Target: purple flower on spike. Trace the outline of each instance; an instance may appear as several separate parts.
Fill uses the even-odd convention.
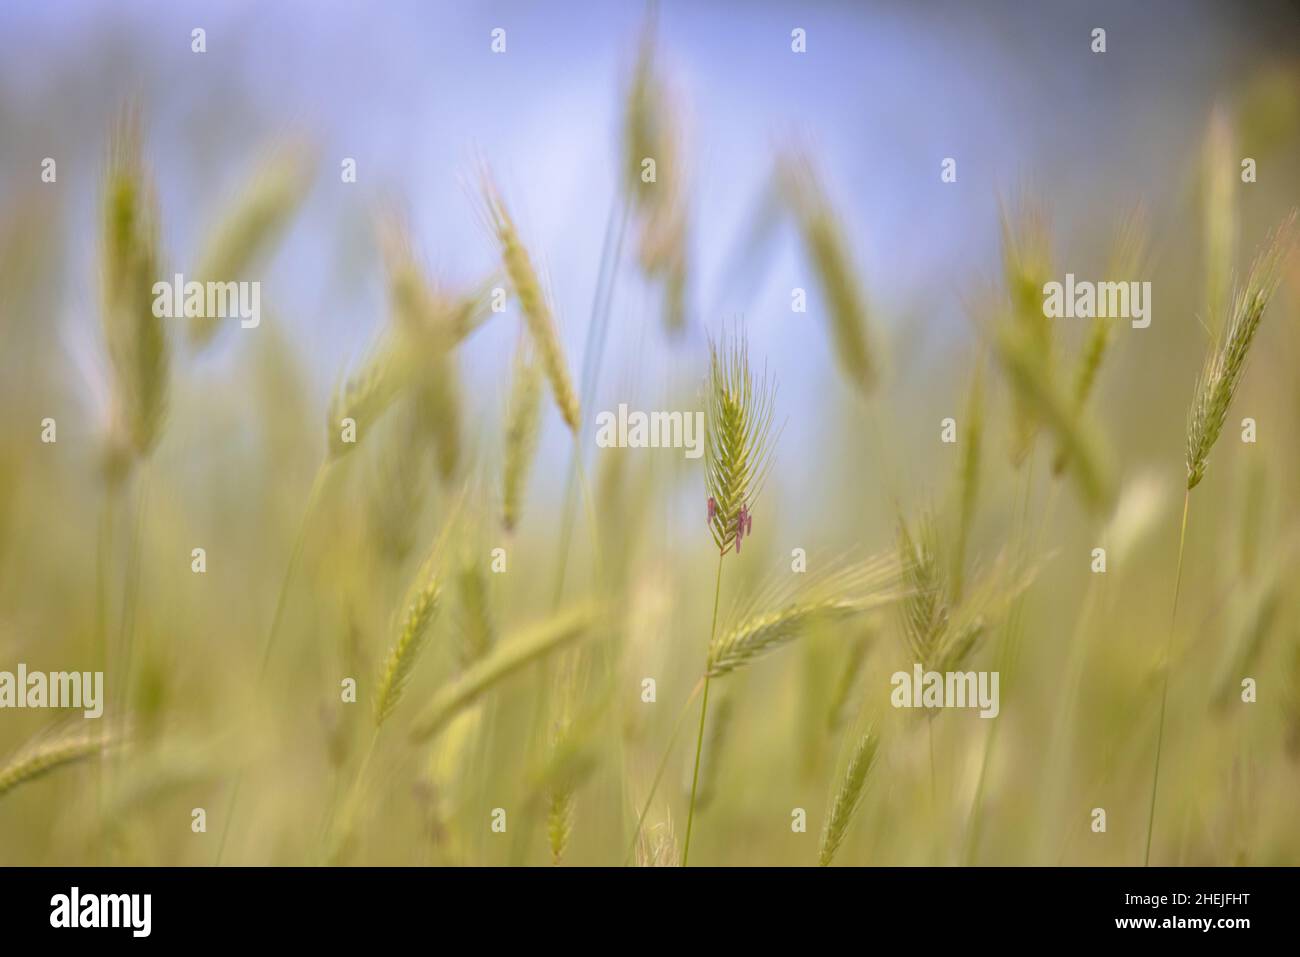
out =
[[[737,554],[740,552],[743,539],[749,528],[751,523],[746,507],[742,504],[737,515],[737,520],[735,541],[735,545]]]
[[[708,499],[708,525],[712,525],[717,513],[717,504],[715,498],[711,496]]]

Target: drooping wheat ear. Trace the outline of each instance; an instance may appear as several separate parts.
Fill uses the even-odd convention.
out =
[[[729,616],[735,623],[716,636],[710,647],[705,674],[711,679],[741,667],[798,637],[814,624],[843,621],[898,600],[901,595],[897,563],[888,555],[853,564],[832,562],[825,571],[814,575],[805,583],[792,587],[783,582],[777,586],[760,588],[741,609]]]
[[[878,737],[869,729],[858,741],[845,772],[843,779],[833,801],[823,831],[818,865],[824,867],[830,865],[864,797],[878,750]]]
[[[235,282],[249,279],[246,273],[269,253],[295,215],[312,182],[315,164],[313,152],[305,142],[295,141],[277,145],[260,163],[234,199],[226,206],[227,212],[210,231],[196,262],[194,279],[201,282]],[[199,349],[212,339],[220,324],[218,317],[190,318],[187,329],[191,345]]]
[[[674,144],[671,136],[662,80],[656,67],[656,33],[654,21],[648,17],[641,34],[637,59],[628,91],[624,117],[624,147],[625,173],[623,181],[629,200],[638,208],[653,206],[660,194],[655,188],[658,184],[648,184],[642,181],[642,164],[645,158],[655,158],[657,168],[670,169]]]
[[[413,671],[416,662],[427,641],[430,628],[438,609],[441,593],[440,570],[436,563],[441,556],[430,555],[422,565],[404,603],[404,610],[397,636],[380,669],[375,695],[374,714],[376,726],[381,726],[397,706]]]
[[[1269,301],[1278,284],[1282,265],[1292,249],[1296,214],[1293,210],[1274,233],[1252,266],[1245,285],[1236,296],[1231,315],[1220,339],[1213,342],[1197,384],[1188,417],[1186,462],[1188,490],[1194,488],[1204,476],[1210,453],[1221,432],[1229,408],[1240,384],[1250,349]]]
[[[500,246],[504,269],[517,298],[529,332],[536,346],[557,406],[570,429],[576,433],[581,420],[580,406],[567,365],[553,313],[527,251],[521,242],[515,226],[486,168],[481,181],[487,218]]]
[[[1009,380],[1018,404],[1034,421],[1031,437],[1041,422],[1047,425],[1067,460],[1085,503],[1096,511],[1106,510],[1114,500],[1115,484],[1101,440],[1082,410],[1058,385],[1050,368],[1043,363],[1026,337],[1005,324],[993,329],[993,344],[996,355]]]
[[[1206,280],[1206,309],[1212,335],[1217,338],[1222,331],[1223,321],[1229,310],[1233,272],[1239,249],[1239,233],[1236,198],[1238,189],[1239,155],[1235,141],[1234,124],[1228,108],[1221,104],[1213,109],[1202,147],[1200,176],[1201,181],[1203,245]]]
[[[984,425],[984,359],[982,354],[976,361],[966,399],[964,415],[964,433],[958,477],[958,534],[952,561],[952,587],[954,600],[960,600],[964,585],[966,552],[979,496]]]
[[[0,765],[0,798],[21,785],[68,765],[92,756],[118,742],[110,731],[89,730],[82,721],[41,731],[12,755],[4,765]]]
[[[112,132],[103,190],[100,264],[102,299],[101,318],[113,374],[114,419],[137,458],[146,457],[157,441],[166,410],[169,378],[166,320],[153,315],[153,284],[163,279],[159,243],[159,214],[155,191],[142,157],[139,114],[129,109],[120,115]]]
[[[1024,193],[1013,211],[1003,205],[1000,212],[1003,272],[1009,304],[1009,327],[1005,332],[1017,340],[1022,358],[1034,375],[1046,381],[1050,379],[1053,356],[1052,326],[1043,313],[1043,287],[1051,279],[1052,265],[1049,223],[1042,205],[1029,193]],[[1033,445],[1040,423],[1038,411],[1028,397],[1018,392],[1014,397],[1011,455],[1013,464],[1018,466],[1024,461]]]
[[[450,719],[493,687],[529,664],[585,636],[596,621],[597,611],[594,605],[583,604],[559,614],[527,630],[519,636],[497,644],[490,653],[465,670],[457,679],[439,689],[415,721],[411,733],[412,741],[425,741],[440,731]]]
[[[709,499],[709,528],[721,555],[734,548],[738,551],[752,521],[754,504],[771,466],[774,441],[772,432],[776,387],[765,375],[756,382],[750,367],[746,342],[742,335],[723,336],[721,343],[710,343],[710,372],[707,384],[706,409],[705,478]]]
[[[506,413],[503,477],[503,525],[507,531],[513,531],[519,520],[528,479],[536,452],[539,433],[542,377],[541,369],[526,340],[521,339],[514,361],[511,390]]]
[[[675,96],[657,68],[654,16],[649,16],[643,29],[637,61],[629,88],[624,117],[625,190],[629,204],[640,214],[639,260],[646,277],[663,281],[665,324],[670,333],[680,332],[686,324],[687,242],[686,182],[680,133],[674,122]],[[649,158],[655,162],[655,181],[645,182],[642,164]]]
[[[389,334],[372,352],[355,372],[344,380],[335,390],[329,407],[326,426],[331,460],[337,459],[351,451],[362,441],[369,430],[409,384],[412,367],[411,355],[400,334]],[[355,422],[355,441],[345,441],[343,422],[346,418]]]
[[[874,344],[880,338],[872,333],[866,294],[862,287],[854,259],[843,229],[810,158],[805,154],[788,154],[778,160],[777,178],[781,191],[798,227],[808,259],[817,275],[819,285],[826,299],[832,340],[841,369],[852,386],[864,395],[871,394],[879,380],[880,372]]]

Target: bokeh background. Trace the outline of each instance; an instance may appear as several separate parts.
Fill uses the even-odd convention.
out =
[[[752,358],[780,382],[775,465],[742,555],[727,559],[722,608],[763,587],[803,547],[813,568],[844,552],[892,553],[900,515],[952,514],[963,446],[938,441],[944,416],[963,422],[976,368],[987,386],[980,494],[967,552],[973,571],[1008,555],[1034,569],[1034,581],[976,650],[973,667],[998,668],[1019,648],[997,723],[961,711],[928,719],[890,709],[888,675],[911,662],[891,611],[809,634],[717,687],[691,861],[724,864],[815,864],[820,826],[855,736],[871,725],[882,742],[865,800],[838,863],[1141,863],[1182,499],[1184,419],[1215,320],[1213,276],[1239,275],[1300,196],[1300,12],[1293,3],[854,3],[466,4],[442,3],[15,3],[0,8],[0,669],[90,669],[102,632],[134,649],[122,671],[108,670],[112,722],[130,715],[130,742],[0,795],[0,863],[211,863],[237,863],[551,863],[548,803],[556,773],[573,793],[562,864],[619,864],[705,654],[716,551],[705,530],[702,465],[670,450],[597,450],[590,415],[624,402],[641,409],[700,409],[709,335],[743,326]],[[1296,589],[1300,279],[1293,256],[1190,517],[1153,861],[1289,865],[1300,858],[1294,796],[1300,773],[1300,599]],[[596,364],[577,445],[548,400],[519,525],[508,534],[500,523],[505,414],[520,323],[514,300],[456,349],[460,458],[447,480],[388,418],[334,470],[304,524],[331,393],[393,319],[380,227],[398,209],[430,277],[447,289],[471,289],[500,267],[478,190],[488,163],[548,288],[570,369]],[[222,216],[238,204],[274,144],[309,143],[300,205],[238,278],[262,282],[263,322],[255,331],[229,324],[202,350],[173,328],[169,410],[156,451],[114,490],[102,467],[113,390],[101,328],[100,215],[109,132],[124,103],[137,109],[159,206],[164,272],[191,272]],[[1119,491],[1116,508],[1091,508],[1050,468],[1051,438],[1013,464],[1009,391],[987,349],[985,319],[1006,284],[1001,218],[1040,209],[1053,278],[1099,276],[1118,227],[1139,204],[1145,215],[1153,325],[1118,329],[1089,406]],[[530,667],[498,686],[435,742],[411,745],[400,726],[456,674],[471,601],[452,584],[399,710],[374,746],[367,692],[392,640],[393,612],[462,487],[471,519],[449,548],[486,571],[491,548],[507,548],[508,572],[485,575],[486,615],[499,641],[567,603],[595,597],[614,608],[595,653]],[[664,283],[641,267],[641,212],[629,212],[622,246],[609,242],[631,201],[626,124],[638,54],[649,31],[674,161],[661,166],[683,209],[684,329],[669,328]],[[813,162],[847,243],[884,376],[868,397],[843,377],[815,261],[773,183],[776,158],[796,151]],[[693,734],[673,746],[636,860],[674,860],[686,813]],[[265,684],[258,681],[261,649],[301,524],[304,544]],[[0,757],[61,720],[53,712],[0,711]],[[576,728],[561,761],[552,740],[562,699]],[[1084,323],[1054,328],[1064,362],[1078,354]],[[346,838],[334,847],[330,824],[359,792]],[[1244,706],[1232,690],[1244,675],[1258,679],[1259,702]],[[1260,423],[1256,445],[1237,441],[1244,415]],[[1110,551],[1106,576],[1088,571],[1097,544]],[[339,680],[354,676],[360,702],[340,703]],[[1239,183],[1240,158],[1257,160],[1258,182]],[[609,335],[597,348],[587,330],[603,312]],[[42,418],[58,421],[58,443],[40,443]],[[191,548],[207,549],[208,572],[191,573]],[[510,813],[507,835],[489,829],[495,807]],[[791,312],[792,288],[808,289],[808,312]],[[1107,52],[1091,53],[1090,30],[1107,29]],[[568,497],[576,447],[584,492]],[[808,810],[808,834],[790,831],[795,807]],[[356,159],[357,183],[339,181],[342,158]],[[957,183],[939,181],[944,157],[957,159]],[[1106,834],[1089,830],[1094,807],[1108,810]],[[793,28],[807,30],[807,54],[790,52]],[[507,53],[490,52],[494,27],[507,30]],[[640,700],[645,676],[657,678],[658,702]],[[191,831],[192,809],[207,809],[208,832]],[[57,183],[40,181],[43,158],[57,160]],[[193,28],[206,30],[207,53],[190,52]]]

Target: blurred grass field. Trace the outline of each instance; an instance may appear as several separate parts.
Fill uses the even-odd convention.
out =
[[[357,251],[328,281],[380,290],[380,310],[354,318],[370,341],[342,367],[323,365],[270,278],[258,329],[222,319],[214,334],[144,313],[148,298],[110,251],[157,241],[157,277],[260,279],[298,243],[326,242],[295,225],[304,204],[327,204],[340,176],[333,151],[296,126],[243,152],[244,177],[211,192],[209,225],[187,237],[169,225],[171,144],[150,127],[149,97],[113,83],[113,111],[88,116],[79,142],[61,147],[58,187],[40,183],[39,155],[4,158],[0,203],[0,669],[106,671],[105,746],[0,793],[0,864],[679,864],[691,797],[699,704],[719,557],[707,525],[705,465],[675,449],[597,448],[593,420],[601,409],[704,410],[711,344],[746,333],[751,364],[776,380],[771,471],[753,506],[753,534],[722,563],[719,629],[750,600],[765,608],[796,579],[794,549],[816,576],[845,555],[897,558],[900,530],[932,517],[954,619],[989,586],[980,637],[961,667],[1002,673],[999,717],[891,708],[889,675],[914,664],[899,603],[807,627],[768,654],[712,681],[691,836],[692,865],[813,865],[849,759],[867,728],[878,746],[835,864],[1142,864],[1184,500],[1187,415],[1205,359],[1255,258],[1300,198],[1300,69],[1293,60],[1252,66],[1201,110],[1195,150],[1149,141],[1177,188],[1085,216],[1057,171],[963,169],[955,187],[995,196],[1003,210],[981,229],[993,270],[932,277],[965,304],[960,327],[928,318],[925,291],[890,289],[891,274],[862,266],[862,225],[835,201],[856,184],[831,179],[811,137],[773,145],[748,216],[707,226],[741,265],[737,274],[696,270],[704,146],[685,133],[689,88],[650,22],[628,37],[609,90],[623,120],[605,144],[617,189],[580,213],[605,240],[601,255],[565,265],[591,282],[590,302],[561,310],[549,275],[571,250],[534,244],[526,210],[549,187],[542,173],[498,173],[486,149],[465,164],[463,203],[437,212],[472,228],[471,272],[449,276],[437,257],[461,235],[427,230],[396,183],[338,217],[338,253]],[[1271,865],[1300,863],[1300,440],[1300,255],[1287,258],[1203,481],[1191,493],[1150,861],[1162,864]],[[1145,250],[1130,278],[1153,284],[1151,328],[1115,324],[1088,398],[1057,424],[999,361],[1002,328],[1055,391],[1071,389],[1093,327],[1040,316],[1042,280],[1103,277],[1136,214]],[[0,770],[45,735],[87,731],[57,710],[0,710]],[[158,236],[113,234],[114,168],[156,203]],[[0,110],[0,136],[34,143],[34,111]],[[131,411],[165,393],[151,440],[133,442]],[[1096,438],[1096,463],[1059,455],[1077,428]],[[805,349],[789,355],[763,330],[798,323]],[[582,424],[566,428],[556,370],[568,377]],[[133,363],[160,322],[167,350],[157,363]],[[1075,479],[1093,463],[1114,493],[1092,497]],[[401,638],[423,588],[432,620]],[[783,272],[773,242],[797,249],[797,274]],[[541,651],[511,670],[506,658],[532,641]],[[1259,161],[1259,182],[1240,182],[1242,156]],[[340,445],[340,421],[355,416],[357,442]],[[792,286],[807,289],[807,314],[790,311]],[[1244,417],[1257,423],[1257,442],[1240,441]],[[112,164],[132,141],[142,162]],[[658,158],[656,182],[642,179],[645,156]],[[1258,700],[1242,702],[1242,679],[1255,679]],[[44,418],[57,423],[57,442],[41,442]],[[958,441],[939,439],[952,416]]]

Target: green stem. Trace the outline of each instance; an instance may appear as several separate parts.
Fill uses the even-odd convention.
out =
[[[103,503],[99,531],[96,561],[96,607],[93,658],[95,672],[105,672],[109,657],[108,617],[109,613],[109,572],[111,561],[114,519],[119,499],[119,486],[113,484],[106,493]],[[102,757],[95,765],[95,783],[97,818],[99,826],[103,828],[106,767]],[[102,845],[96,849],[98,854],[102,854]]]
[[[703,688],[705,679],[701,679],[696,685],[682,707],[676,720],[667,745],[658,765],[648,794],[637,820],[628,850],[623,863],[625,867],[631,860],[645,820],[665,770],[690,705]]]
[[[140,468],[138,501],[135,510],[128,547],[127,565],[120,636],[120,652],[122,663],[119,673],[121,677],[121,714],[124,716],[129,705],[132,669],[136,642],[136,626],[137,608],[139,600],[145,514],[149,487],[149,473],[145,462]]]
[[[690,846],[702,750],[707,713],[709,686],[708,666],[704,679],[701,712],[698,732],[687,824],[687,828],[682,857],[682,867],[687,866]],[[716,631],[723,557],[726,552],[720,552],[715,584],[715,591],[709,647],[711,653]]]
[[[1190,499],[1190,487],[1185,493],[1184,507],[1181,524],[1174,599],[1167,644],[1158,734],[1150,804],[1144,866],[1149,866],[1156,803],[1170,678],[1170,673],[1172,669],[1176,618],[1182,575],[1185,539]]]

